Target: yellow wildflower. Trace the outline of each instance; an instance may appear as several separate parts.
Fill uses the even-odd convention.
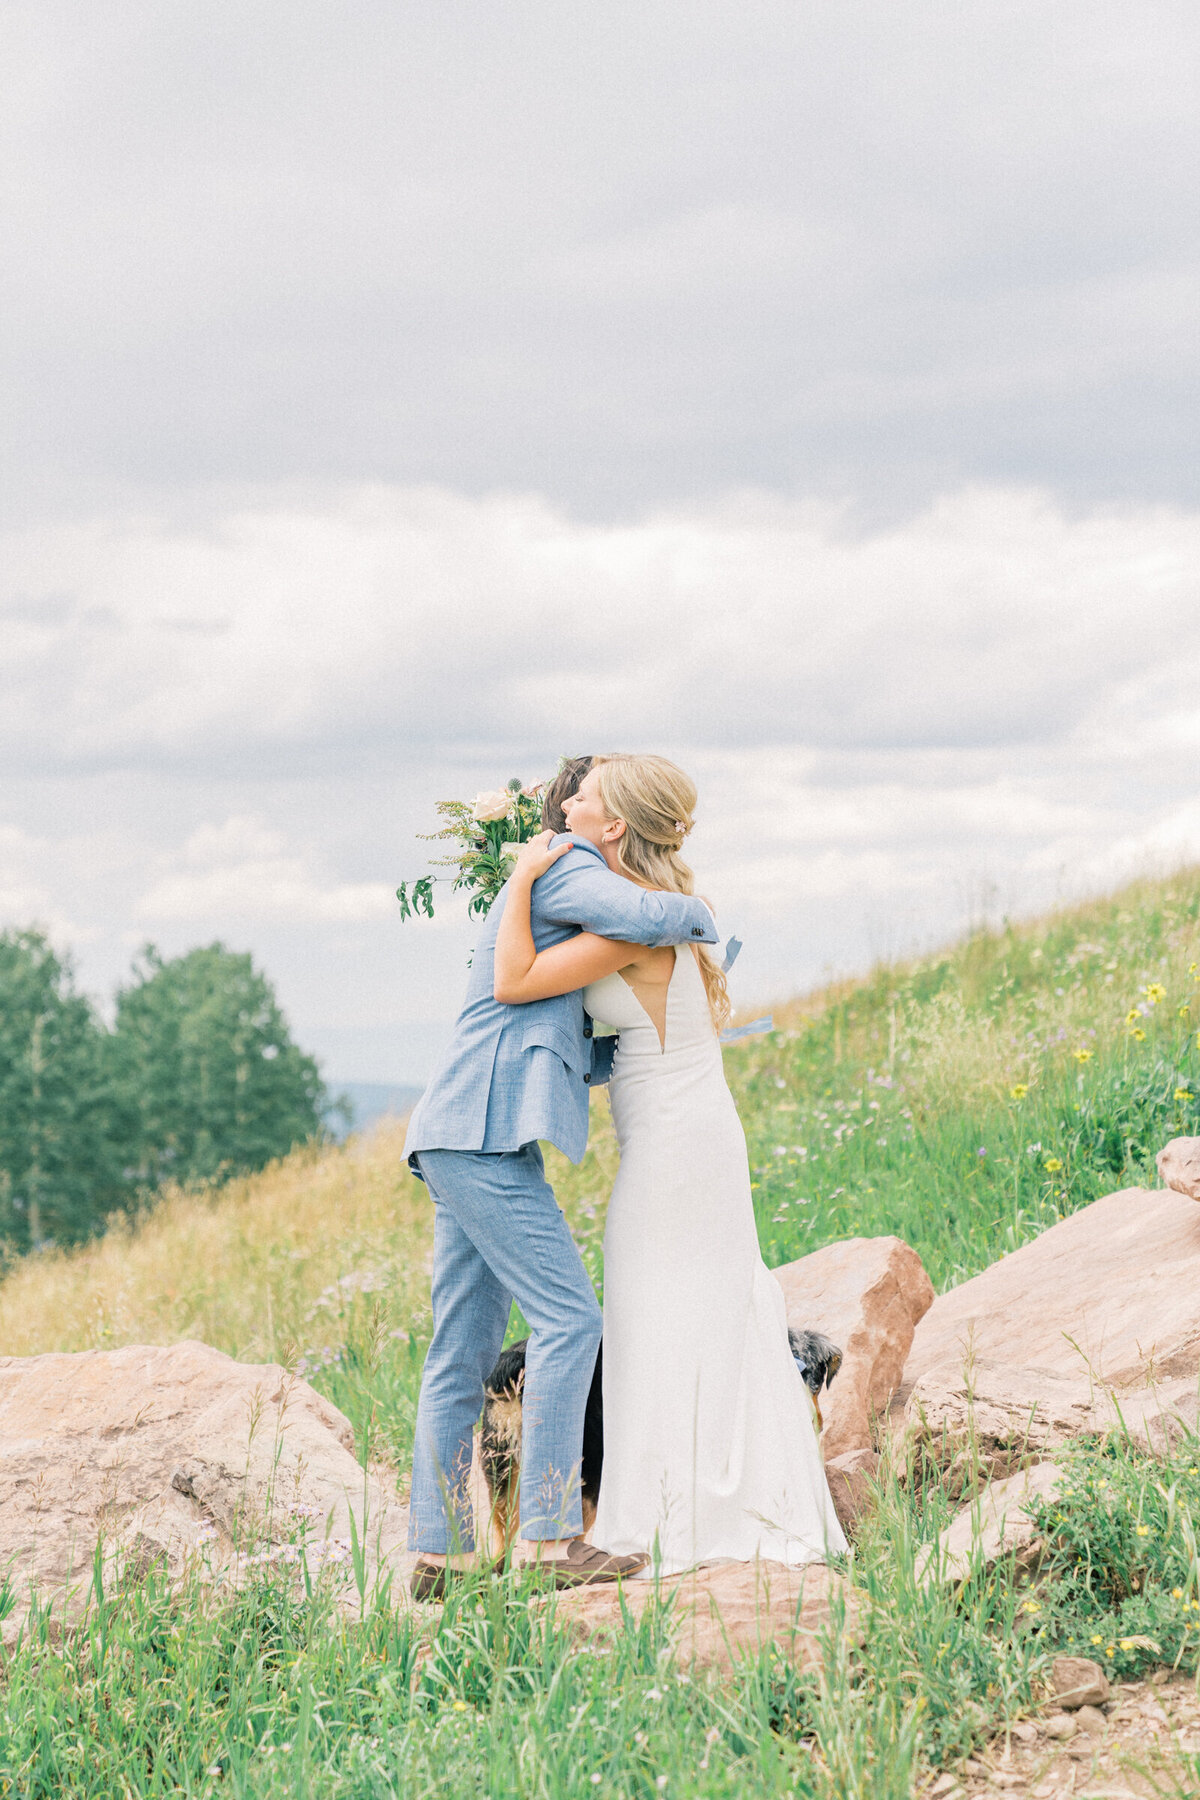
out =
[[[1177,1587],[1172,1590],[1172,1598],[1177,1600],[1182,1599],[1183,1593],[1182,1589]]]
[[[1041,1610],[1041,1606],[1039,1602],[1033,1599],[1028,1599],[1022,1604],[1021,1611],[1027,1614],[1036,1614]]]
[[[1191,1101],[1194,1097],[1192,1091],[1186,1087],[1177,1087],[1174,1092],[1174,1099],[1178,1102]]]
[[[1143,990],[1147,999],[1152,1006],[1160,1003],[1166,996],[1167,989],[1159,983],[1150,983]]]
[[[466,1702],[460,1699],[453,1702],[453,1710],[457,1712],[462,1712],[468,1710]]]
[[[1143,1524],[1136,1525],[1136,1535],[1143,1537],[1150,1535],[1149,1527]]]
[[[1126,1637],[1119,1640],[1119,1646],[1123,1651],[1127,1651],[1136,1647],[1135,1640],[1130,1637]]]
[[[1182,1018],[1187,1017],[1190,1011],[1190,1002],[1185,1002],[1178,1008],[1178,1016]]]
[[[1093,1634],[1091,1638],[1091,1643],[1094,1645],[1099,1645],[1102,1641],[1100,1634]]]
[[[1132,1025],[1138,1021],[1141,1015],[1137,1008],[1132,1008],[1126,1013],[1125,1024]]]
[[[1062,1161],[1056,1157],[1047,1157],[1044,1162],[1044,1167],[1047,1172],[1052,1174],[1061,1170],[1063,1166]]]
[[[1073,1053],[1075,1059],[1080,1065],[1085,1064],[1093,1058],[1094,1052],[1090,1049],[1081,1047],[1076,1049]]]
[[[1016,1083],[1010,1089],[1010,1094],[1013,1099],[1020,1100],[1024,1098],[1028,1092],[1028,1084],[1024,1083]]]
[[[1135,1041],[1144,1041],[1146,1036],[1145,1030],[1139,1027],[1132,1030],[1131,1035]]]
[[[1188,965],[1188,973],[1200,979],[1200,962],[1194,961]]]
[[[1106,1647],[1105,1653],[1107,1657],[1112,1658],[1115,1654],[1115,1646],[1111,1644]]]

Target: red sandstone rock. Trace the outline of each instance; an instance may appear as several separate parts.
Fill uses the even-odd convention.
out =
[[[1157,1155],[1156,1161],[1159,1175],[1167,1188],[1185,1195],[1193,1200],[1200,1201],[1200,1136],[1172,1139]]]
[[[677,1624],[677,1646],[682,1661],[697,1666],[730,1667],[739,1654],[754,1652],[773,1641],[802,1669],[819,1661],[822,1636],[834,1629],[856,1631],[856,1607],[844,1577],[823,1564],[792,1569],[776,1563],[723,1563],[660,1582],[660,1592],[674,1597],[672,1615]],[[622,1601],[636,1621],[652,1598],[655,1583],[635,1580],[616,1585],[569,1591],[557,1596],[558,1617],[575,1621],[586,1636],[623,1627]]]
[[[827,1463],[853,1451],[871,1449],[873,1419],[884,1415],[902,1374],[918,1322],[934,1302],[933,1288],[915,1251],[896,1237],[842,1240],[774,1271],[785,1294],[789,1326],[816,1328],[832,1339],[843,1350],[844,1360],[832,1386],[820,1396],[824,1423],[822,1442]]]
[[[917,1329],[892,1412],[938,1461],[1002,1475],[1083,1432],[1105,1430],[1121,1421],[1148,1446],[1158,1449],[1196,1423],[1196,1379],[1200,1369],[1200,1209],[1177,1192],[1132,1189],[1096,1201],[934,1302]]]
[[[348,1419],[305,1382],[276,1365],[244,1365],[200,1342],[24,1358],[0,1357],[0,1567],[10,1571],[18,1602],[3,1625],[6,1641],[21,1627],[29,1594],[36,1592],[67,1620],[78,1615],[87,1597],[97,1541],[103,1540],[112,1578],[160,1563],[175,1577],[200,1550],[214,1567],[235,1567],[234,1539],[255,1556],[289,1555],[302,1533],[311,1545],[310,1568],[324,1565],[330,1544],[341,1562],[352,1510],[372,1568],[400,1562],[404,1514],[386,1488],[360,1468]]]

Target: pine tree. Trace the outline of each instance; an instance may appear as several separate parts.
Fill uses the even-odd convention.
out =
[[[41,932],[26,930],[0,933],[0,1241],[17,1252],[52,1241],[77,1241],[101,1227],[108,1214],[130,1201],[133,1189],[120,1152],[123,1120],[107,1067],[105,1030],[89,1001],[74,992],[70,964],[57,956]]]
[[[252,1171],[320,1132],[325,1093],[315,1061],[295,1046],[269,981],[254,968],[250,955],[234,953],[217,943],[165,962],[151,945],[146,948],[131,985],[119,992],[111,1050],[113,1068],[133,1122],[131,1160],[139,1188],[146,1192],[167,1178],[190,1183]]]

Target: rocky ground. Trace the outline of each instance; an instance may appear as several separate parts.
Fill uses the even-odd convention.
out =
[[[1070,1711],[1053,1708],[1040,1717],[1017,1724],[1010,1735],[993,1742],[987,1755],[972,1759],[932,1781],[924,1791],[930,1800],[960,1800],[964,1796],[1028,1795],[1033,1800],[1057,1800],[1058,1796],[1079,1796],[1081,1800],[1124,1800],[1137,1796],[1191,1800],[1199,1791],[1196,1757],[1200,1754],[1200,1700],[1193,1680],[1158,1671],[1150,1681],[1119,1684],[1107,1702]]]

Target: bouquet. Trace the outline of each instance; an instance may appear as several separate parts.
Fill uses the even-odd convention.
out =
[[[437,803],[436,810],[445,823],[439,831],[422,835],[426,840],[453,844],[450,854],[432,859],[436,865],[453,868],[452,891],[469,890],[468,912],[471,917],[485,917],[512,870],[515,856],[521,845],[542,831],[542,782],[527,788],[515,777],[504,788],[482,792],[471,803],[450,800]],[[433,888],[436,881],[452,879],[431,875],[401,883],[396,890],[403,920],[420,915],[434,917]]]

